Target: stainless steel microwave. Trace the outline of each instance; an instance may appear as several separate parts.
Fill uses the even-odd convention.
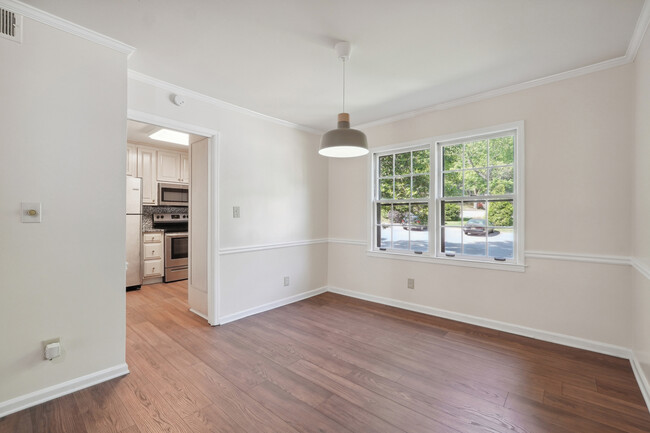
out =
[[[185,184],[159,183],[158,186],[158,206],[188,206],[189,202],[189,187]]]

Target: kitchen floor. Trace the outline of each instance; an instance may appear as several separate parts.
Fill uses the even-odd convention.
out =
[[[0,432],[24,433],[37,432],[286,432],[546,432],[650,432],[650,417],[628,361],[616,358],[393,308],[328,293],[218,327],[209,327],[205,320],[187,311],[187,280],[174,283],[149,285],[127,294],[127,358],[130,374],[0,419]]]

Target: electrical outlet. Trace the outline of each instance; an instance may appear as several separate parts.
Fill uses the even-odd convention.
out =
[[[407,283],[407,288],[410,289],[415,289],[415,285],[414,280],[413,278],[408,278]]]
[[[60,338],[53,338],[55,339],[47,340],[42,342],[43,348],[44,359],[48,360],[52,360],[61,356],[62,354],[62,349],[61,342]]]
[[[289,286],[290,284],[290,278],[289,276],[285,276],[284,279],[284,286]]]
[[[233,218],[240,218],[240,207],[238,206],[233,206]]]

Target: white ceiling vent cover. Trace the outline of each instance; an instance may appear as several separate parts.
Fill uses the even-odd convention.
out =
[[[7,39],[20,43],[22,40],[22,16],[10,11],[0,7],[0,36]]]

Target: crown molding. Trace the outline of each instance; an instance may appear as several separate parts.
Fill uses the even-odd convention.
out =
[[[650,0],[645,0],[625,55],[621,57],[616,58],[579,68],[513,85],[487,91],[430,106],[356,125],[357,129],[365,129],[412,118],[429,113],[485,100],[500,96],[509,94],[556,82],[628,64],[634,62],[640,46],[650,22]]]
[[[130,56],[135,50],[135,48],[119,41],[64,19],[16,0],[0,0],[0,6],[4,8],[34,20],[58,29],[112,49]]]
[[[626,55],[584,67],[513,85],[484,92],[419,109],[361,124],[355,127],[359,129],[366,129],[371,127],[383,125],[402,120],[410,119],[421,115],[456,107],[522,91],[536,87],[604,70],[624,65],[633,62]]]
[[[318,135],[322,134],[322,131],[312,128],[287,121],[270,116],[209,96],[150,76],[134,70],[128,69],[128,78],[173,93],[184,95],[219,108],[262,119],[286,127],[299,130]]]
[[[640,15],[638,19],[631,39],[625,57],[629,59],[630,63],[634,61],[644,37],[650,22],[650,0],[645,0]]]

